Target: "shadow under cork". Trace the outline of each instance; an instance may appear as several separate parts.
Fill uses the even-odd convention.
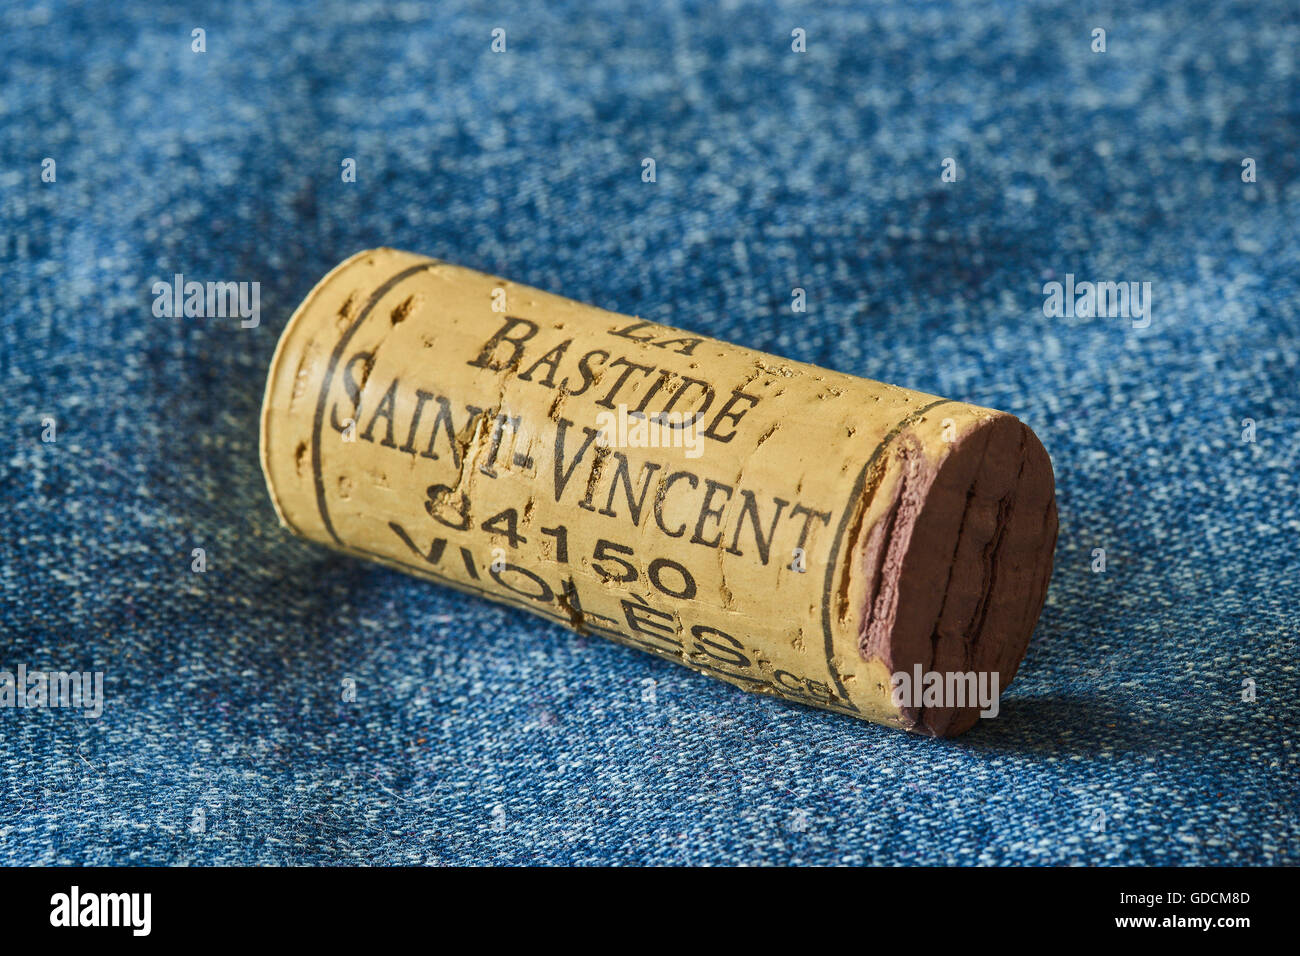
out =
[[[971,730],[957,739],[970,750],[1000,753],[1031,753],[1093,756],[1109,750],[1143,754],[1156,748],[1159,738],[1169,728],[1151,720],[1151,715],[1134,711],[1092,695],[1063,694],[1058,696],[1002,699],[997,717],[981,718]]]
[[[1246,742],[1248,728],[1227,720],[1220,707],[1186,706],[1175,711],[1145,703],[1108,700],[1095,694],[1066,694],[1003,700],[997,718],[983,718],[969,732],[956,740],[971,751],[1072,756],[1095,756],[1111,753],[1142,755],[1169,751],[1182,741],[1202,739],[1210,734],[1228,744],[1237,736]]]

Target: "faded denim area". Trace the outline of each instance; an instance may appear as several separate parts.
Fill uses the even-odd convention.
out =
[[[0,861],[7,863],[719,863],[1297,863],[1298,434],[1300,10],[1293,2],[1170,2],[1096,15],[1075,3],[692,4],[384,4],[348,2],[6,4],[0,14],[0,588],[1,668],[103,670],[107,703],[98,721],[64,710],[0,710]],[[1013,412],[1035,428],[1055,462],[1062,528],[1049,600],[1001,715],[954,741],[935,741],[742,692],[672,664],[307,544],[278,528],[258,466],[256,424],[269,359],[290,312],[328,268],[375,244],[419,251],[607,307],[844,371]],[[199,281],[260,282],[261,320],[154,317],[151,284],[179,273]],[[1075,280],[1151,283],[1152,320],[1045,317],[1043,284]],[[806,289],[807,313],[792,312],[792,289]],[[506,29],[506,53],[490,51],[495,27]],[[342,182],[343,159],[356,159],[357,182]],[[1094,27],[1106,29],[1106,53],[1092,52]]]

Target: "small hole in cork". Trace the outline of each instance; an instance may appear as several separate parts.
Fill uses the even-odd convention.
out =
[[[414,295],[411,295],[394,308],[390,314],[391,323],[395,325],[405,320],[409,314],[414,304]]]

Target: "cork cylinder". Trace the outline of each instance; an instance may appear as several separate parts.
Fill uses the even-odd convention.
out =
[[[267,381],[261,426],[261,457],[269,492],[282,523],[305,538],[673,660],[743,689],[931,735],[961,734],[979,719],[982,707],[971,698],[909,696],[894,675],[985,673],[1004,690],[1021,661],[1046,595],[1057,528],[1053,473],[1048,456],[1030,429],[1009,414],[830,371],[604,310],[420,255],[378,248],[355,255],[326,275],[295,312],[280,338]]]

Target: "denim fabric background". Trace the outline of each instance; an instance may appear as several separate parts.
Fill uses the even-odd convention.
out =
[[[1300,10],[1294,2],[1172,2],[1097,12],[1075,3],[509,3],[6,3],[0,11],[0,668],[104,669],[109,702],[97,722],[68,711],[0,711],[0,861],[7,863],[1297,863],[1298,435]],[[327,270],[358,249],[381,244],[423,252],[604,306],[857,374],[1014,412],[1035,428],[1055,461],[1062,528],[1049,600],[1002,715],[955,741],[934,741],[741,692],[672,664],[306,544],[278,528],[259,472],[256,426],[268,362],[289,313]],[[1042,284],[1070,272],[1085,279],[1152,282],[1153,324],[1044,318]],[[179,272],[193,279],[261,282],[262,323],[153,317],[151,283]],[[792,288],[807,289],[808,313],[791,313]],[[506,28],[507,53],[489,51],[492,28]],[[341,182],[342,158],[357,159],[357,183]],[[958,182],[940,182],[944,157],[958,161]],[[208,572],[190,571],[194,547],[207,549]],[[1092,28],[1107,29],[1107,52],[1091,52]],[[57,419],[57,443],[40,441],[44,417]],[[42,158],[57,160],[57,182],[40,181]],[[207,53],[190,52],[193,28],[206,29]],[[642,158],[657,160],[657,183],[641,181]],[[807,30],[807,53],[791,52],[793,28]],[[1242,158],[1256,160],[1258,182],[1242,182]],[[342,701],[343,678],[357,680],[359,700]],[[1093,548],[1106,549],[1106,573],[1092,573]]]

